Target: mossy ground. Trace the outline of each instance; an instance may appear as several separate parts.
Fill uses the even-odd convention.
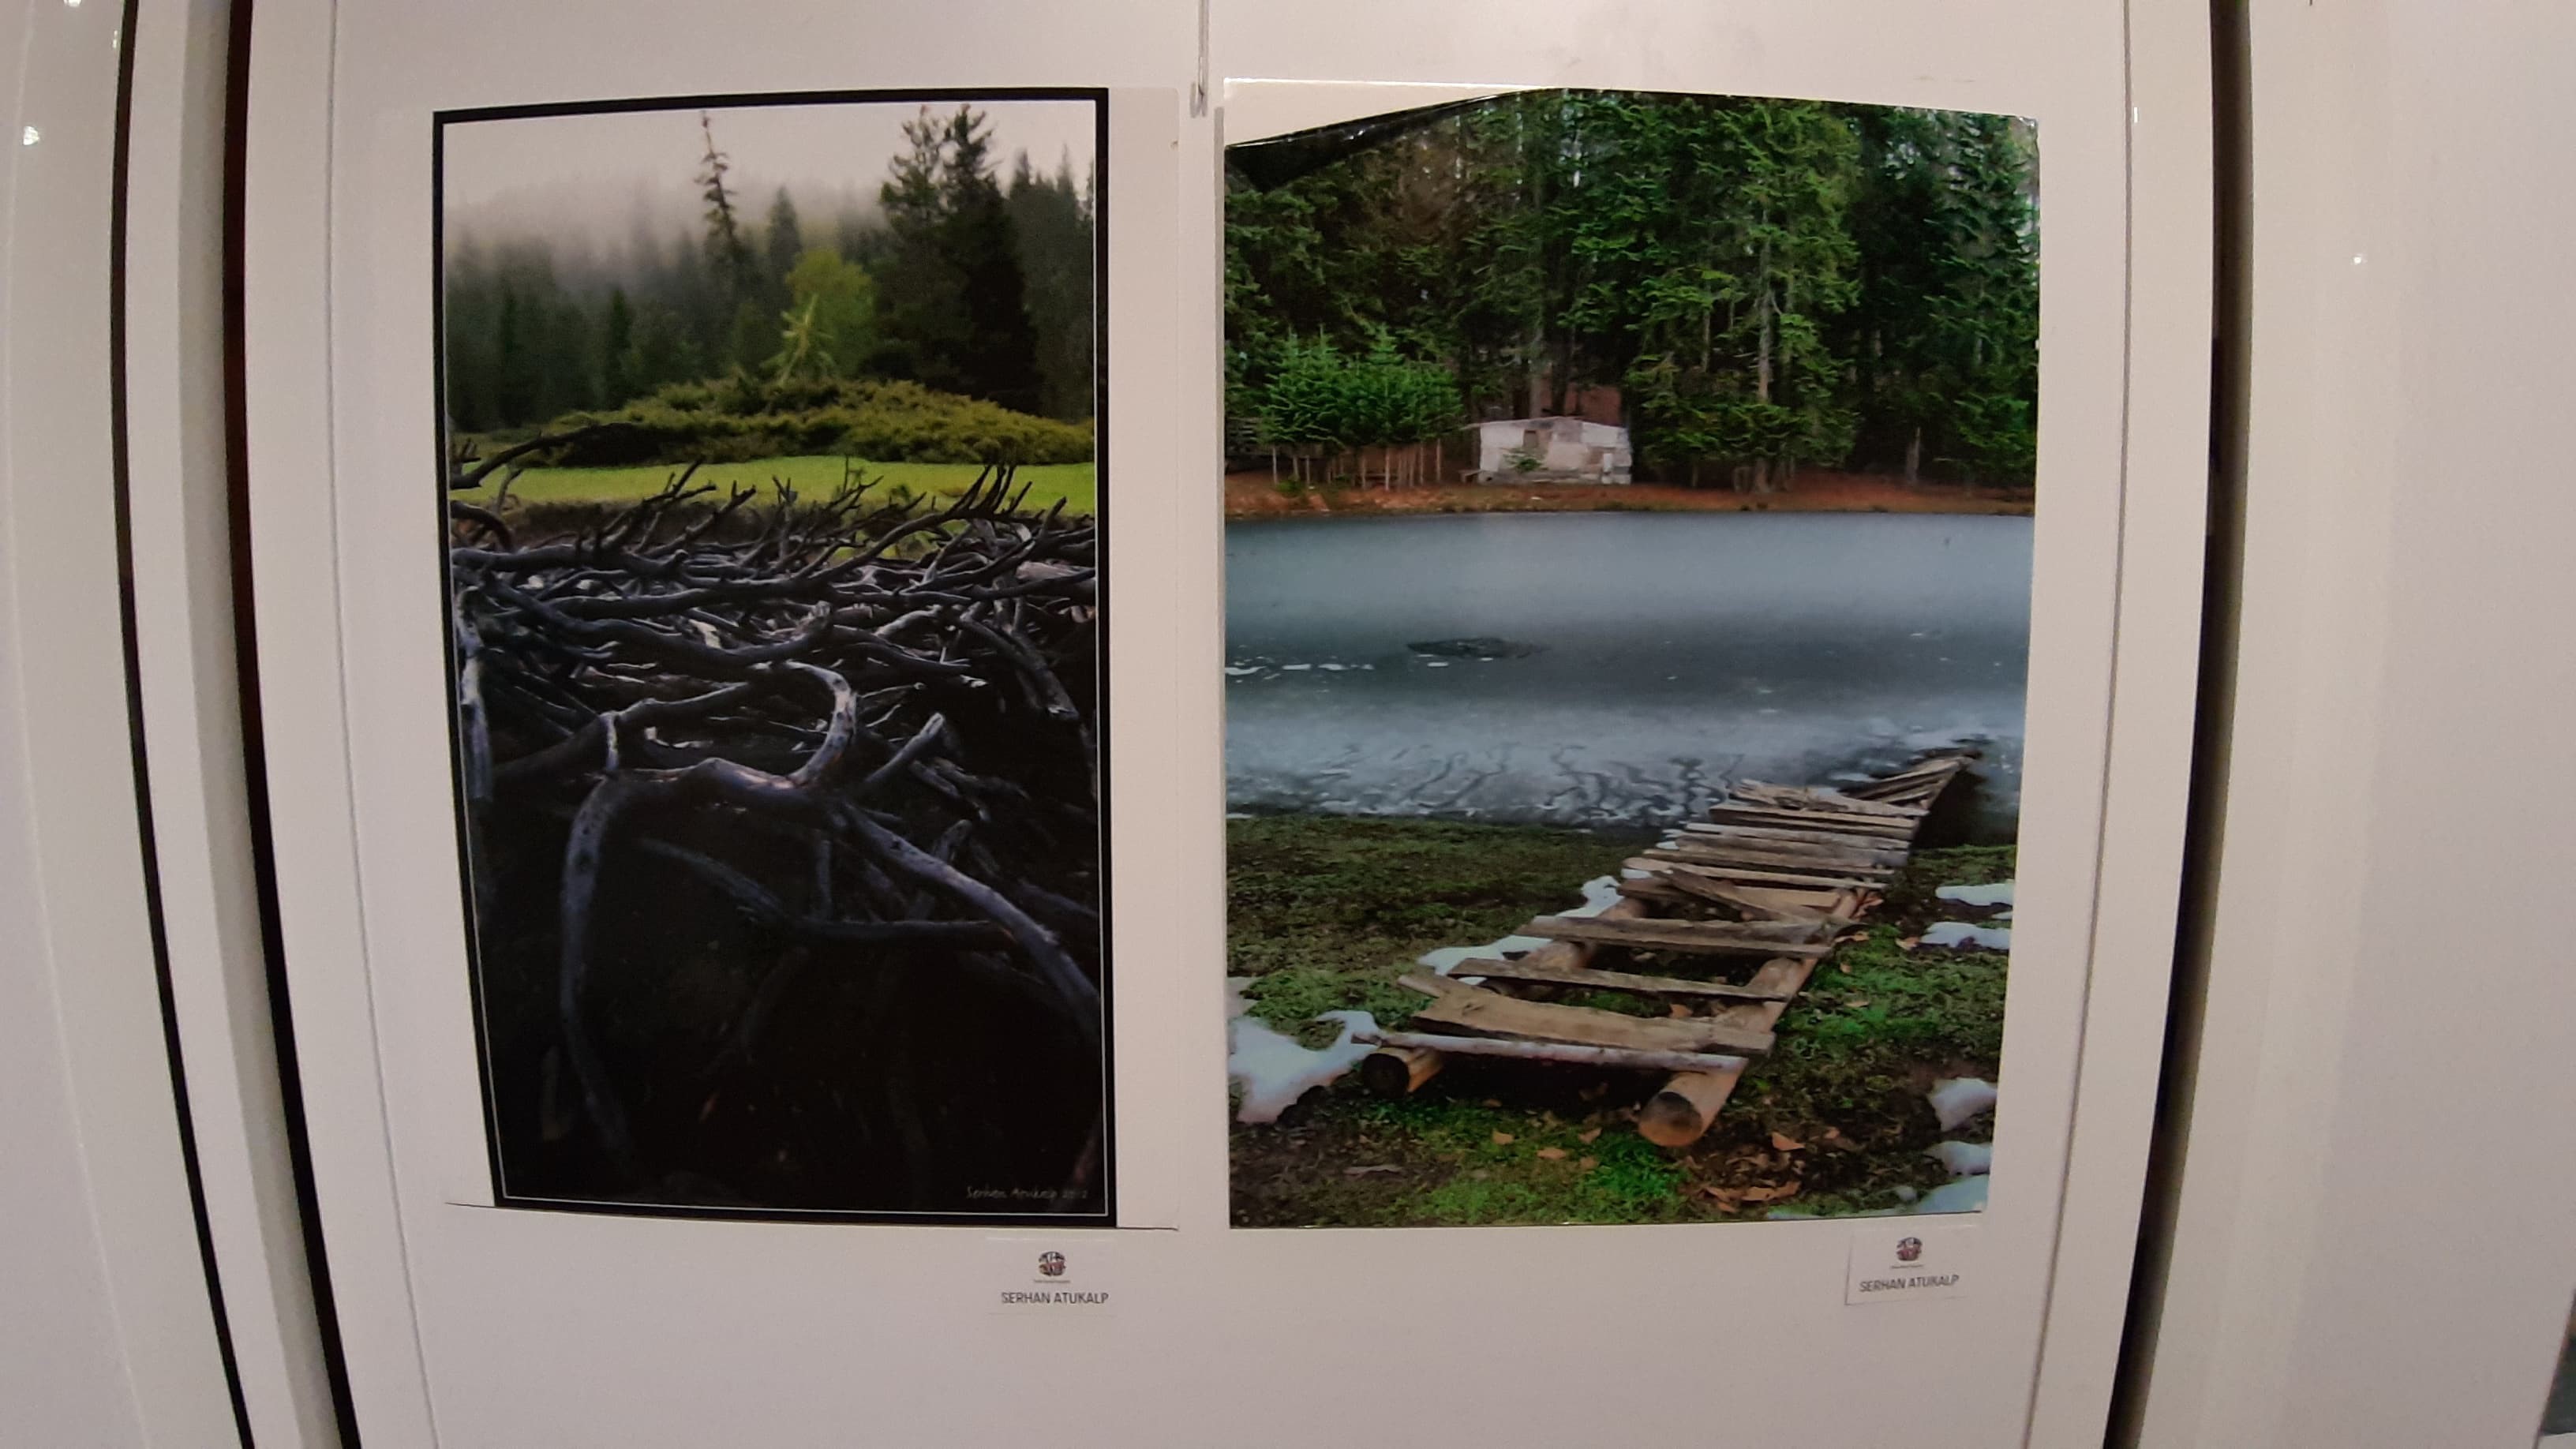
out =
[[[1754,1063],[1709,1134],[1678,1152],[1655,1147],[1634,1133],[1635,1109],[1661,1082],[1647,1074],[1458,1059],[1414,1096],[1373,1099],[1352,1078],[1310,1095],[1273,1124],[1233,1127],[1234,1221],[1245,1226],[1354,1226],[1668,1222],[1762,1216],[1776,1207],[1828,1215],[1895,1206],[1899,1187],[1927,1190],[1947,1177],[1922,1151],[1943,1137],[1923,1094],[1942,1076],[1996,1075],[2007,967],[2003,954],[1914,949],[1909,943],[1931,919],[1979,914],[1932,899],[1938,885],[2011,879],[2013,848],[1981,846],[1920,851],[1893,884],[1863,938],[1838,947],[1779,1021],[1775,1051]],[[1243,995],[1255,1016],[1319,1041],[1308,1020],[1318,1011],[1358,1007],[1396,1026],[1423,1000],[1394,984],[1423,950],[1490,940],[1574,901],[1580,881],[1614,872],[1640,841],[1578,831],[1437,821],[1274,815],[1230,824],[1230,975],[1253,978]],[[1613,996],[1592,1004],[1651,1010]]]

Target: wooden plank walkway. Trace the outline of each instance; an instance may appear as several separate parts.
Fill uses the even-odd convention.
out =
[[[1704,1134],[1749,1061],[1772,1046],[1772,1029],[1842,930],[1869,917],[1884,886],[1906,861],[1930,805],[1974,756],[1945,750],[1872,780],[1837,788],[1740,783],[1699,822],[1687,823],[1656,847],[1626,862],[1620,900],[1591,916],[1541,916],[1522,929],[1547,943],[1513,960],[1468,960],[1446,977],[1422,971],[1401,983],[1434,999],[1414,1017],[1414,1030],[1356,1034],[1379,1049],[1362,1062],[1361,1079],[1375,1090],[1399,1095],[1421,1088],[1451,1055],[1484,1055],[1555,1064],[1663,1071],[1671,1075],[1640,1112],[1640,1133],[1663,1146],[1683,1146]],[[1652,1017],[1545,999],[1569,991],[1630,996],[1661,1010]],[[1671,974],[1694,966],[1721,970],[1750,958],[1762,962],[1741,982]],[[1597,967],[1591,958],[1608,949],[1648,958],[1627,970]]]

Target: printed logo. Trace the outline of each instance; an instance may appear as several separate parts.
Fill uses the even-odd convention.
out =
[[[1048,1277],[1061,1277],[1066,1273],[1067,1263],[1064,1253],[1053,1251],[1041,1252],[1038,1258],[1039,1272]]]
[[[1896,1256],[1900,1262],[1913,1262],[1920,1258],[1922,1251],[1922,1243],[1920,1238],[1909,1236],[1900,1240],[1896,1250]]]

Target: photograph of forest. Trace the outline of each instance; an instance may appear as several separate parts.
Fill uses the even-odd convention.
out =
[[[1104,914],[1103,623],[1098,147],[1099,97],[859,98],[446,115],[438,130],[442,537],[465,903],[497,1195],[504,1204],[665,1211],[1108,1221],[1112,1216]]]
[[[2037,129],[2018,117],[1701,94],[1539,90],[1401,111],[1228,147],[1224,228],[1229,1054],[1234,1222],[1247,1227],[1659,1222],[1974,1210],[1985,1203],[2010,951],[2039,448],[2040,222]]]

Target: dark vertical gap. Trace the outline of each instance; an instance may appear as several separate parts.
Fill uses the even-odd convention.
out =
[[[1116,1156],[1116,1052],[1113,995],[1115,981],[1111,815],[1111,667],[1110,520],[1112,473],[1109,460],[1109,175],[1111,167],[1109,92],[1104,89],[1089,94],[1094,114],[1094,158],[1091,177],[1094,239],[1094,511],[1099,623],[1094,694],[1096,729],[1093,764],[1100,807],[1098,824],[1098,911],[1099,1007],[1102,1038],[1099,1175],[1103,1224],[1118,1226]]]
[[[170,1087],[197,1248],[237,1441],[247,1449],[253,1442],[207,1206],[186,1078],[157,855],[157,835],[149,781],[133,552],[127,360],[127,258],[134,39],[139,0],[125,0],[118,21],[116,94],[112,146],[108,316],[112,507],[118,577],[119,615],[127,729],[146,916]]]
[[[2109,1444],[2137,1444],[2160,1326],[2188,1136],[2206,999],[2230,764],[2229,728],[2237,678],[2249,410],[2251,186],[2250,23],[2246,0],[2211,0],[2214,226],[2209,476],[2197,709],[2174,968],[2159,1090],[2129,1308],[2109,1421]]]
[[[283,952],[257,648],[248,487],[244,278],[246,139],[252,0],[232,0],[227,41],[223,225],[224,414],[233,627],[248,821],[265,974],[294,1186],[317,1327],[340,1440],[345,1449],[357,1449],[360,1440],[321,1222]]]

